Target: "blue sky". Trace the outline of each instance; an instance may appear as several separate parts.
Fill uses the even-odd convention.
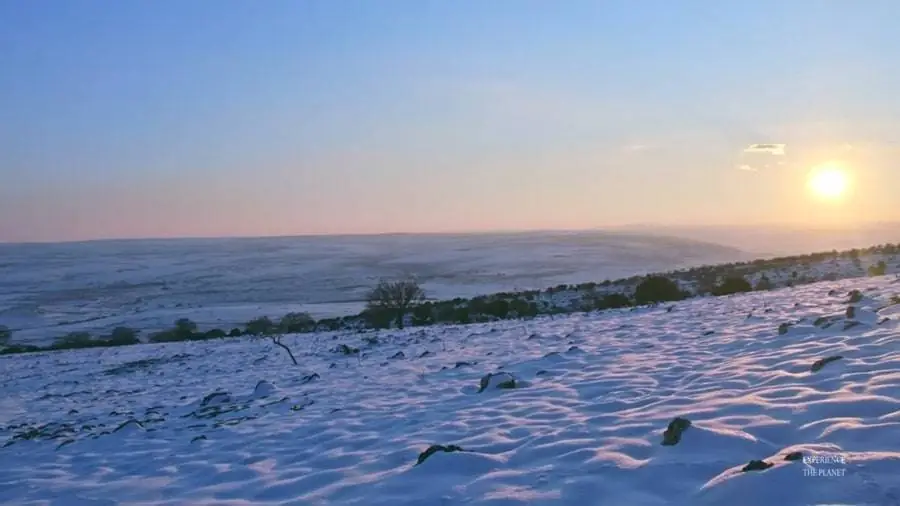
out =
[[[61,240],[120,237],[263,235],[596,227],[640,223],[685,224],[807,223],[811,225],[900,219],[900,207],[886,188],[898,188],[900,56],[900,2],[794,1],[790,2],[412,1],[96,1],[0,0],[0,241]],[[808,169],[838,159],[854,184],[840,202],[821,202],[804,192]],[[742,152],[753,143],[785,143],[787,155],[766,158]]]

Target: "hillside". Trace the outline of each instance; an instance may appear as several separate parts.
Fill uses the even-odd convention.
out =
[[[293,367],[284,351],[265,340],[231,339],[45,353],[0,357],[5,378],[0,395],[0,438],[8,441],[0,451],[0,502],[19,505],[58,504],[174,504],[419,505],[425,504],[544,505],[626,504],[630,505],[897,504],[900,499],[900,454],[895,449],[900,422],[899,282],[892,276],[830,282],[726,297],[692,299],[669,307],[629,309],[460,326],[443,325],[372,333],[318,333],[283,337],[301,363]]]

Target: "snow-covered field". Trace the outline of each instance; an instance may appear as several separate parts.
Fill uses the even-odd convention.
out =
[[[695,299],[668,306],[535,320],[360,334],[317,334],[285,337],[301,364],[294,367],[285,352],[266,341],[222,340],[18,355],[0,358],[0,439],[20,438],[0,450],[0,501],[4,504],[98,505],[131,504],[225,505],[542,505],[866,505],[900,504],[900,305],[889,305],[891,297],[900,294],[900,280],[892,276],[813,284],[797,288],[722,298]],[[677,416],[692,422],[676,445],[662,445],[664,429]],[[463,451],[436,452],[416,466],[421,453],[435,444],[459,446]],[[740,472],[753,459],[773,465],[765,470]],[[334,351],[341,344],[362,350],[357,356]],[[849,291],[857,289],[866,297],[850,305]],[[498,372],[512,375],[492,377],[479,394],[483,376]],[[516,389],[494,388],[513,377]],[[815,368],[816,361],[837,356],[841,358]],[[802,452],[802,460],[784,460],[792,452]]]
[[[355,314],[364,309],[366,293],[381,279],[416,275],[430,298],[447,299],[523,289],[542,289],[560,284],[609,279],[683,267],[747,259],[752,257],[732,248],[688,240],[601,232],[537,232],[512,234],[427,235],[108,241],[60,244],[0,244],[0,324],[14,330],[18,342],[37,342],[55,339],[75,330],[101,334],[121,325],[149,332],[169,328],[178,318],[189,318],[203,329],[238,327],[263,314],[275,318],[294,311],[309,311],[316,319]]]

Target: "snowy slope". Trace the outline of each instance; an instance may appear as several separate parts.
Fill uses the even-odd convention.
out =
[[[900,306],[887,304],[900,290],[896,276],[811,284],[800,288],[687,301],[671,306],[536,320],[361,334],[318,334],[285,337],[302,365],[293,367],[284,351],[264,341],[226,340],[18,355],[1,357],[0,439],[13,441],[0,450],[0,503],[20,505],[209,504],[384,505],[701,505],[900,504]],[[663,430],[676,415],[692,421],[676,446],[662,446]],[[458,445],[464,452],[436,452],[416,466],[419,455],[434,444]],[[483,376],[503,371],[513,376],[517,389],[495,388],[510,377],[493,377],[479,394]],[[826,466],[784,459],[797,450],[806,458],[844,459]],[[765,471],[739,472],[752,459],[774,464]],[[865,295],[849,312],[849,292],[856,288]],[[362,351],[357,355],[335,352],[340,343]],[[817,359],[842,356],[813,373]]]

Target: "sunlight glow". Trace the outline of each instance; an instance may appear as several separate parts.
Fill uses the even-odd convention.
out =
[[[847,191],[849,184],[847,171],[840,166],[835,164],[828,164],[814,168],[809,176],[808,182],[808,186],[811,192],[819,197],[832,200],[841,198]]]

